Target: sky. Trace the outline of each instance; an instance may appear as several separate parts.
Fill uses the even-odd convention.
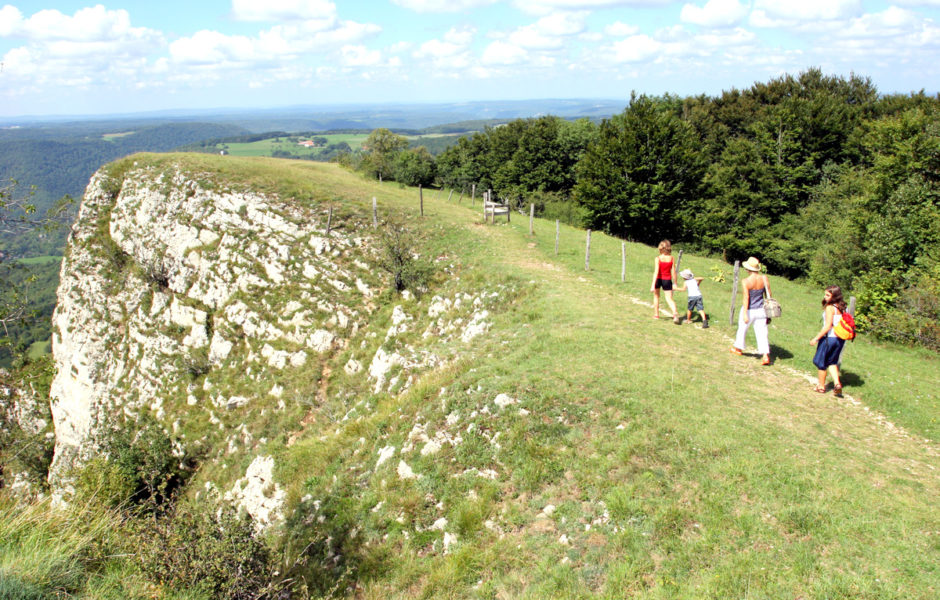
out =
[[[709,95],[817,67],[829,75],[869,77],[881,93],[938,92],[940,82],[940,0],[338,0],[116,0],[101,5],[85,1],[20,1],[0,2],[0,116],[112,114],[174,109],[253,108],[335,104],[425,103],[560,98],[628,99],[632,91],[649,94]]]

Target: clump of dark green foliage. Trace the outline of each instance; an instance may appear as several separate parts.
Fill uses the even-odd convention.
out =
[[[215,508],[213,503],[198,505],[189,502],[178,504],[171,512],[137,522],[136,538],[141,543],[136,559],[143,573],[155,583],[180,591],[192,591],[213,598],[232,600],[248,600],[277,597],[289,587],[289,583],[279,576],[277,559],[256,533],[251,519],[246,515],[240,515],[230,507]]]
[[[434,272],[433,264],[420,253],[425,242],[418,233],[399,222],[389,221],[380,227],[377,238],[378,246],[377,265],[391,276],[395,290],[399,292],[406,290],[419,293],[428,285]]]
[[[99,448],[99,455],[82,468],[77,479],[76,492],[79,499],[94,499],[110,507],[125,507],[149,510],[159,510],[171,501],[174,493],[183,483],[188,473],[183,459],[174,455],[174,441],[158,421],[147,413],[141,413],[135,421],[123,414],[107,421],[96,436],[94,444]]]

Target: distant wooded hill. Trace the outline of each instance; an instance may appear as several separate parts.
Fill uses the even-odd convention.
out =
[[[33,199],[38,211],[44,211],[64,195],[79,197],[92,174],[102,165],[128,154],[143,151],[166,151],[207,138],[246,134],[245,130],[234,125],[210,123],[172,123],[134,128],[142,123],[128,122],[103,122],[95,124],[63,126],[58,128],[52,126],[24,129],[7,129],[0,131],[0,180],[18,180],[18,194],[28,194],[33,189]],[[0,247],[14,256],[58,254],[64,241],[65,231],[57,235],[48,235],[41,238],[33,235],[1,240]]]

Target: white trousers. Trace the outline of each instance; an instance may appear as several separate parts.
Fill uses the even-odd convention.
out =
[[[768,329],[766,315],[764,308],[754,309],[748,310],[742,307],[739,314],[739,321],[734,346],[743,351],[745,348],[745,339],[748,329],[753,325],[757,343],[757,348],[759,355],[769,354]],[[750,320],[745,324],[744,319],[745,309]]]

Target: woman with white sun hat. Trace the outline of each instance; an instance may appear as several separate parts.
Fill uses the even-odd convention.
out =
[[[762,365],[770,365],[770,352],[768,336],[768,321],[764,307],[764,298],[771,298],[771,292],[768,277],[760,272],[761,266],[759,261],[756,257],[751,257],[741,266],[751,273],[741,282],[746,302],[740,309],[738,327],[734,344],[731,349],[731,354],[742,355],[745,348],[745,339],[748,329],[753,325],[757,343],[758,353],[762,355]]]

